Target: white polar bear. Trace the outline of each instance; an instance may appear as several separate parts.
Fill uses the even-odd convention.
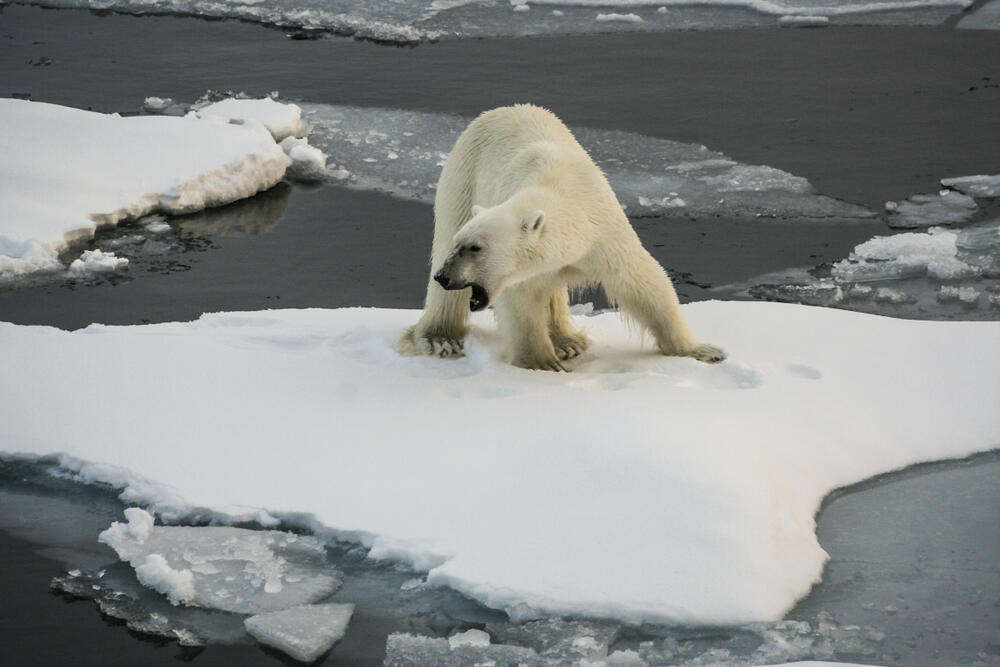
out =
[[[725,352],[714,346],[696,342],[687,328],[676,293],[666,272],[644,248],[604,176],[564,124],[550,111],[529,104],[485,111],[461,134],[445,164],[438,184],[434,208],[435,223],[429,283],[422,318],[402,335],[400,352],[450,357],[462,355],[470,310],[482,310],[492,301],[509,362],[527,369],[566,370],[562,362],[581,354],[589,344],[585,336],[571,327],[567,288],[598,283],[623,312],[652,334],[663,354],[692,357],[711,364],[724,360]]]

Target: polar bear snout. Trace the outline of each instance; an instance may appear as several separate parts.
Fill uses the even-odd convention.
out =
[[[433,279],[437,282],[446,290],[454,289],[458,289],[461,287],[452,287],[452,281],[450,277],[444,273],[444,268],[435,273]]]
[[[433,275],[433,279],[440,284],[443,289],[451,291],[471,288],[470,303],[469,301],[470,310],[474,312],[485,309],[488,305],[490,301],[488,291],[482,286],[477,283],[471,283],[464,281],[454,280],[447,274],[447,265]]]

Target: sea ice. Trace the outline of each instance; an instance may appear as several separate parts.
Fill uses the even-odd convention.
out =
[[[894,228],[913,228],[960,223],[970,219],[977,212],[978,207],[972,198],[964,194],[950,190],[943,190],[939,194],[933,195],[917,194],[902,202],[886,202],[887,224]]]
[[[456,633],[448,638],[449,647],[453,649],[464,646],[475,647],[486,647],[490,645],[490,636],[486,632],[476,629],[471,629],[464,632]]]
[[[334,592],[341,584],[340,576],[327,564],[323,544],[314,538],[276,531],[258,531],[227,527],[152,527],[152,516],[138,508],[128,508],[126,512],[127,523],[114,522],[98,539],[114,549],[121,559],[131,563],[139,579],[143,584],[164,594],[174,603],[251,614],[279,610],[320,600]]]
[[[643,28],[665,31],[683,29],[720,29],[776,25],[781,16],[821,16],[843,24],[894,24],[905,25],[938,24],[971,4],[971,0],[746,0],[532,0],[433,0],[429,2],[403,2],[399,0],[171,0],[169,11],[196,16],[237,19],[313,31],[320,30],[367,39],[405,43],[445,38],[606,32],[635,28],[638,24],[632,20],[594,21],[594,8],[608,14],[634,15],[642,21]],[[165,10],[163,0],[39,0],[44,6],[106,9],[141,14]],[[552,11],[530,11],[533,6],[552,6]],[[991,22],[981,17],[975,25]]]
[[[722,292],[748,291],[750,295],[775,300],[839,307],[868,312],[926,318],[996,319],[996,313],[989,307],[979,308],[979,295],[1000,289],[1000,218],[956,230],[933,227],[925,231],[878,236],[855,247],[847,258],[809,270],[795,269],[757,277],[743,284],[721,288]],[[988,305],[989,297],[981,303]]]
[[[291,607],[287,609],[250,616],[245,621],[246,631],[261,643],[281,651],[301,662],[313,662],[325,653],[346,634],[347,628],[354,610],[354,604],[326,603]]]
[[[869,218],[874,214],[864,208],[817,194],[811,184],[805,179],[771,167],[742,164],[704,146],[615,131],[573,128],[573,133],[603,171],[630,216],[724,215],[749,218],[766,217]],[[471,120],[458,116],[399,110],[350,107],[302,103],[303,117],[312,126],[311,141],[336,160],[343,172],[334,178],[352,188],[377,190],[408,199],[431,202],[442,165],[457,138]]]
[[[596,21],[601,22],[616,21],[638,23],[644,23],[643,19],[635,13],[599,13],[595,18]]]
[[[295,104],[281,103],[269,98],[254,99],[228,98],[195,108],[195,113],[202,118],[217,117],[243,122],[254,121],[262,123],[274,137],[275,141],[280,142],[289,137],[303,136],[307,129],[301,121],[301,108]]]
[[[779,21],[779,25],[783,27],[825,27],[829,25],[829,17],[825,16],[793,15],[785,15],[780,17]]]
[[[121,221],[138,218],[157,210],[168,213],[187,213],[245,198],[274,185],[283,177],[289,160],[268,133],[234,125],[223,125],[192,119],[158,116],[120,117],[43,103],[0,98],[0,213],[0,279],[41,271],[62,269],[58,256],[71,242],[92,237],[97,227],[114,225]],[[84,269],[122,267],[122,262],[93,253],[81,259]]]
[[[1000,174],[995,175],[976,175],[941,179],[941,185],[947,188],[951,188],[971,197],[980,198],[991,198],[1000,197]]]
[[[170,485],[172,511],[255,506],[302,515],[325,534],[363,544],[371,558],[393,559],[426,571],[429,587],[448,586],[496,610],[532,608],[538,614],[686,624],[733,624],[779,619],[820,577],[826,557],[815,536],[815,512],[830,490],[921,461],[969,455],[1000,443],[1000,355],[989,354],[1000,334],[1000,323],[914,321],[778,303],[702,302],[682,307],[697,337],[725,346],[731,357],[718,366],[659,355],[613,312],[575,318],[594,343],[566,375],[526,371],[503,363],[502,346],[489,313],[475,314],[463,359],[405,358],[392,348],[401,331],[420,316],[416,311],[361,308],[215,313],[193,322],[121,327],[93,325],[78,332],[0,323],[0,346],[5,355],[0,411],[8,445],[29,454],[75,456],[78,478],[113,483],[135,502],[166,493],[147,479]],[[195,592],[226,608],[221,584],[241,586],[241,609],[257,613],[272,598],[284,606],[314,602],[334,586],[320,547],[308,539],[270,531],[154,526],[144,541],[129,535],[121,523],[109,536],[134,566],[159,553],[173,571],[191,570]],[[81,397],[79,384],[52,382],[52,377],[101,377],[101,394]],[[295,567],[304,570],[301,583],[287,576]],[[603,637],[581,642],[600,647]],[[88,467],[78,460],[110,462]]]
[[[289,176],[301,180],[319,180],[325,177],[326,169],[326,155],[320,150],[310,145],[307,139],[289,136],[280,142],[281,147],[290,158]]]
[[[529,647],[544,658],[577,664],[583,661],[597,661],[605,658],[608,653],[608,648],[617,638],[620,628],[617,623],[596,621],[570,620],[559,618],[548,618],[517,624],[505,624],[490,628],[501,643],[514,644]]]

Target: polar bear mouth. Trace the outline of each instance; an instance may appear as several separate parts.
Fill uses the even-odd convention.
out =
[[[489,297],[486,289],[480,285],[473,283],[468,286],[473,290],[470,299],[470,310],[474,312],[486,308],[489,303]]]

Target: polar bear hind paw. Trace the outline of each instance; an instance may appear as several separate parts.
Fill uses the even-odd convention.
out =
[[[725,360],[727,356],[725,351],[718,347],[713,345],[701,343],[702,344],[696,344],[692,350],[687,355],[699,361],[710,364],[715,364]]]
[[[563,365],[559,359],[553,357],[551,358],[532,358],[514,359],[513,365],[529,370],[538,370],[558,372],[569,372],[569,370]]]

